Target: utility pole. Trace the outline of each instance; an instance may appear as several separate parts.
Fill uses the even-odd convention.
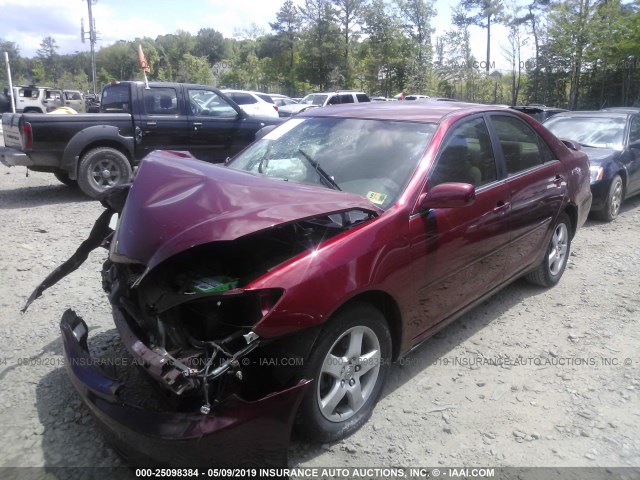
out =
[[[95,46],[97,39],[97,34],[95,26],[95,20],[92,13],[92,5],[96,4],[98,0],[87,0],[89,20],[89,30],[88,34],[85,33],[84,26],[84,20],[81,20],[81,39],[84,44],[86,37],[87,39],[87,34],[90,43],[91,59],[92,80],[93,88],[93,93],[96,94],[96,75],[95,52]]]

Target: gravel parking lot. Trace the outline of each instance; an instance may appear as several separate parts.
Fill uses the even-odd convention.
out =
[[[627,202],[615,223],[605,224],[589,220],[574,240],[570,263],[559,286],[546,291],[519,280],[436,335],[392,368],[389,383],[370,421],[352,437],[334,444],[310,445],[292,439],[289,466],[351,467],[428,466],[595,466],[640,468],[640,256],[640,197]],[[121,466],[118,456],[105,442],[67,378],[62,361],[58,324],[61,314],[70,306],[89,323],[91,351],[98,353],[114,348],[119,342],[100,283],[99,271],[106,252],[96,250],[82,267],[46,293],[23,315],[18,311],[35,286],[57,265],[70,256],[88,233],[102,206],[59,182],[51,175],[0,166],[0,343],[0,425],[0,466],[60,467],[65,466]],[[39,469],[48,478],[67,478],[67,474]],[[125,470],[123,478],[134,476]]]

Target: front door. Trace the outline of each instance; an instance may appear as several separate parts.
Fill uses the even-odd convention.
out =
[[[453,127],[441,148],[428,180],[428,189],[441,183],[456,182],[473,184],[476,188],[476,198],[472,205],[459,208],[433,209],[415,214],[410,220],[410,239],[416,291],[413,296],[416,300],[410,311],[410,327],[412,340],[417,341],[427,336],[436,325],[448,319],[499,284],[504,277],[505,251],[509,238],[509,217],[510,213],[509,194],[494,154],[489,133],[484,117],[480,115],[463,121]]]

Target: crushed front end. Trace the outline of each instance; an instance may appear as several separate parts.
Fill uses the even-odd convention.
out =
[[[310,383],[303,375],[304,363],[321,326],[294,325],[290,333],[270,338],[261,337],[253,328],[270,315],[286,292],[277,285],[254,287],[255,281],[340,234],[377,215],[348,197],[346,201],[337,196],[334,207],[313,204],[313,193],[297,192],[297,208],[281,207],[277,192],[270,200],[259,185],[254,185],[253,198],[234,184],[242,174],[191,160],[180,163],[167,152],[157,152],[143,161],[132,189],[122,187],[101,200],[107,208],[75,255],[48,276],[31,297],[26,306],[48,288],[80,265],[91,250],[100,245],[111,252],[102,269],[102,286],[112,306],[114,321],[122,342],[137,365],[152,378],[156,387],[148,393],[161,399],[160,408],[148,409],[130,403],[126,394],[128,385],[107,375],[90,356],[87,344],[88,326],[73,312],[67,311],[60,322],[70,378],[118,451],[133,465],[194,466],[286,466],[288,442],[297,408]],[[108,229],[108,220],[113,213],[120,214],[116,231]],[[228,192],[239,191],[237,199]]]

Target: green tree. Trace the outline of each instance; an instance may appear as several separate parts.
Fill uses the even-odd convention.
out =
[[[269,25],[276,34],[276,39],[280,52],[286,52],[288,59],[288,63],[286,66],[286,88],[288,94],[293,95],[295,90],[294,86],[296,73],[295,70],[296,46],[299,41],[302,21],[301,15],[292,0],[286,0],[276,14],[276,21]]]
[[[564,2],[554,5],[550,13],[549,31],[550,43],[550,52],[559,70],[564,70],[568,75],[569,90],[568,101],[568,109],[577,109],[581,86],[581,80],[585,51],[589,43],[592,32],[592,0],[565,0]]]
[[[199,30],[196,39],[195,55],[207,57],[209,63],[212,65],[218,62],[225,57],[225,43],[223,35],[219,32],[211,28],[204,28]]]
[[[331,75],[338,63],[337,59],[341,58],[340,50],[340,32],[336,20],[336,12],[329,0],[305,0],[304,5],[299,9],[306,29],[303,34],[303,47],[304,55],[301,59],[299,74],[302,80],[315,85],[322,90],[326,90],[331,82],[330,76],[332,76],[335,83],[336,75]],[[336,83],[344,83],[344,77],[338,79]]]
[[[433,52],[432,48],[431,37],[433,31],[431,24],[436,12],[433,6],[433,0],[397,0],[399,8],[409,34],[413,40],[417,51],[415,64],[412,66],[411,77],[412,77],[411,86],[416,92],[426,93],[429,74],[431,69]]]
[[[11,68],[12,76],[14,83],[18,83],[15,79],[27,76],[25,59],[22,58],[20,54],[20,50],[17,44],[0,38],[0,54],[7,52],[9,59]],[[2,58],[2,68],[0,68],[0,93],[5,85],[8,85],[8,79],[6,73],[6,69],[4,65],[4,58]]]
[[[182,59],[178,64],[176,81],[187,83],[207,84],[211,84],[213,80],[212,71],[206,56],[195,56],[189,53],[185,53]]]
[[[522,61],[521,56],[522,48],[526,43],[523,30],[524,24],[529,21],[529,14],[525,13],[522,7],[513,1],[509,6],[504,18],[504,22],[508,29],[507,45],[502,48],[504,57],[508,60],[511,66],[511,73],[510,77],[511,83],[511,94],[510,105],[517,105],[522,83]]]
[[[59,48],[54,38],[49,36],[43,38],[40,44],[40,48],[36,52],[44,70],[44,77],[39,81],[48,82],[53,82],[53,86],[57,86],[58,74],[58,56],[57,51]]]
[[[393,11],[387,8],[383,0],[373,0],[364,13],[365,23],[363,30],[366,35],[361,52],[362,57],[366,67],[366,78],[371,91],[389,97],[405,88],[407,77],[408,65],[406,60],[411,49],[411,42],[405,35],[401,18]]]
[[[487,32],[486,63],[486,71],[489,72],[491,65],[490,59],[491,57],[491,25],[502,12],[504,7],[503,6],[502,0],[461,0],[459,5],[461,9],[468,12],[467,15],[469,19],[473,24],[486,28]]]
[[[344,56],[341,70],[344,72],[345,86],[352,87],[352,66],[350,60],[351,50],[354,48],[352,44],[358,33],[363,21],[363,15],[366,4],[366,0],[331,0],[333,5],[336,18],[340,26],[340,30],[343,40]]]

